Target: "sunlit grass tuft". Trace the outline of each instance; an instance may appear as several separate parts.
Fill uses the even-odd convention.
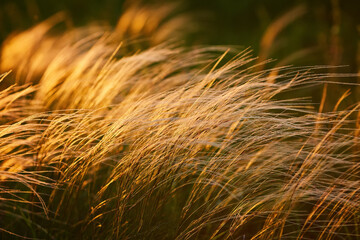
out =
[[[163,44],[130,54],[119,40],[119,35],[99,26],[71,30],[57,37],[47,32],[56,23],[49,20],[4,42],[1,61],[1,72],[12,71],[3,81],[4,87],[0,94],[0,200],[0,209],[2,238],[24,237],[39,239],[310,239],[328,239],[355,238],[360,236],[359,223],[360,191],[359,176],[359,135],[350,116],[358,112],[358,106],[351,106],[345,111],[317,114],[307,99],[285,97],[298,88],[316,84],[328,76],[311,73],[307,68],[282,68],[258,71],[256,60],[246,51],[236,54],[219,47],[198,48],[191,50],[168,44]]]

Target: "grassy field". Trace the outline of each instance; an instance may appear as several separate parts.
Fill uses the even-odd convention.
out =
[[[360,237],[360,106],[356,92],[357,73],[343,74],[339,68],[324,66],[285,66],[300,56],[309,57],[307,50],[275,62],[266,60],[274,54],[272,47],[281,31],[295,19],[305,13],[306,7],[299,5],[286,12],[273,23],[259,40],[258,58],[250,50],[216,45],[185,45],[195,36],[188,32],[192,17],[178,11],[178,5],[166,4],[157,5],[127,4],[116,24],[90,23],[79,27],[71,21],[68,13],[60,12],[26,30],[16,32],[2,39],[0,67],[0,239],[287,239],[356,239]],[[335,41],[333,55],[341,44]]]

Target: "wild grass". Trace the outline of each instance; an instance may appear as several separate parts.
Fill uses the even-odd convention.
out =
[[[358,105],[350,106],[345,110],[318,114],[308,100],[301,98],[287,97],[299,88],[324,82],[330,76],[312,73],[308,68],[282,68],[258,71],[258,63],[246,50],[238,54],[220,47],[185,49],[173,44],[164,44],[130,53],[127,44],[121,44],[118,32],[97,26],[70,30],[61,35],[53,35],[48,32],[62,17],[58,15],[30,29],[10,38],[3,45],[1,58],[2,86],[0,97],[1,124],[0,129],[0,227],[2,239],[24,238],[29,239],[351,239],[360,237],[359,133],[352,116],[358,114]]]

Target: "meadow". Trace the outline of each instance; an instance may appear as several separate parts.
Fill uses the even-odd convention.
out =
[[[356,94],[358,73],[341,73],[341,68],[330,66],[288,66],[290,59],[276,62],[268,60],[276,33],[292,21],[289,16],[301,15],[304,8],[300,6],[281,18],[262,38],[262,50],[257,58],[249,49],[216,45],[187,45],[180,42],[187,37],[186,27],[191,21],[188,16],[173,13],[178,6],[167,4],[155,7],[129,4],[115,25],[100,22],[77,26],[71,25],[68,14],[60,12],[27,29],[10,34],[2,41],[0,66],[0,239],[285,239],[360,239],[360,105]],[[308,94],[313,91],[321,92],[318,103]],[[334,95],[329,94],[335,85],[344,90]]]

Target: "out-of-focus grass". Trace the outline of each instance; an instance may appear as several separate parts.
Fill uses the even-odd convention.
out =
[[[269,1],[259,1],[246,0],[242,1],[230,0],[226,1],[208,0],[205,5],[203,1],[184,0],[179,2],[177,10],[172,13],[185,12],[193,17],[190,23],[183,26],[188,29],[196,29],[182,38],[186,44],[207,44],[236,45],[246,47],[250,46],[256,56],[260,56],[262,61],[269,58],[278,60],[268,64],[268,68],[281,64],[310,65],[328,65],[345,66],[331,71],[351,73],[359,72],[358,53],[360,37],[358,29],[360,25],[360,18],[357,10],[358,0],[352,0],[342,1],[336,0],[314,1],[306,0],[287,1],[283,0]],[[92,21],[105,21],[115,26],[119,17],[124,11],[127,5],[136,2],[147,5],[159,4],[156,8],[175,3],[164,0],[140,1],[117,1],[113,0],[97,1],[93,0],[61,1],[53,2],[38,0],[14,1],[5,0],[0,2],[0,40],[4,40],[14,29],[25,29],[61,11],[65,12],[68,16],[67,25],[81,26]],[[336,103],[336,99],[350,88],[346,86],[329,84],[328,89],[333,98],[326,101],[325,111],[330,111]],[[302,95],[312,97],[314,103],[321,101],[323,89],[319,87],[310,91],[304,91]],[[353,94],[344,101],[349,105],[359,100],[359,94]],[[274,37],[269,45],[263,45],[270,35]],[[355,77],[347,80],[353,83],[359,83]],[[358,92],[355,87],[350,87],[352,93]],[[286,16],[295,17],[292,21],[288,21]],[[299,8],[301,12],[292,12]],[[281,27],[274,31],[276,25]],[[152,15],[162,15],[159,12]]]
[[[0,65],[2,90],[0,94],[0,225],[2,239],[20,237],[40,239],[291,239],[349,239],[359,237],[360,173],[359,156],[359,119],[358,101],[344,102],[350,97],[345,93],[335,97],[329,93],[329,83],[319,95],[319,106],[313,104],[309,99],[299,98],[302,89],[321,89],[322,83],[342,79],[336,72],[319,74],[329,68],[317,67],[285,67],[269,68],[269,64],[252,57],[248,51],[239,52],[218,46],[185,48],[165,41],[191,23],[183,15],[169,16],[171,8],[137,6],[128,9],[116,24],[91,24],[77,29],[66,14],[60,13],[26,31],[10,36],[3,42]],[[258,43],[271,40],[264,58],[271,57],[278,49],[271,49],[285,30],[293,25],[287,11],[268,24],[278,31],[258,39]],[[340,55],[338,34],[333,31],[331,45]],[[146,35],[148,41],[136,42],[131,38],[139,33]],[[297,22],[308,8],[300,7],[290,11],[298,14]],[[335,104],[329,103],[330,112],[324,108],[330,95]],[[334,1],[334,18],[338,17],[336,1]],[[298,55],[307,57],[310,50]],[[282,59],[286,64],[292,61]]]

